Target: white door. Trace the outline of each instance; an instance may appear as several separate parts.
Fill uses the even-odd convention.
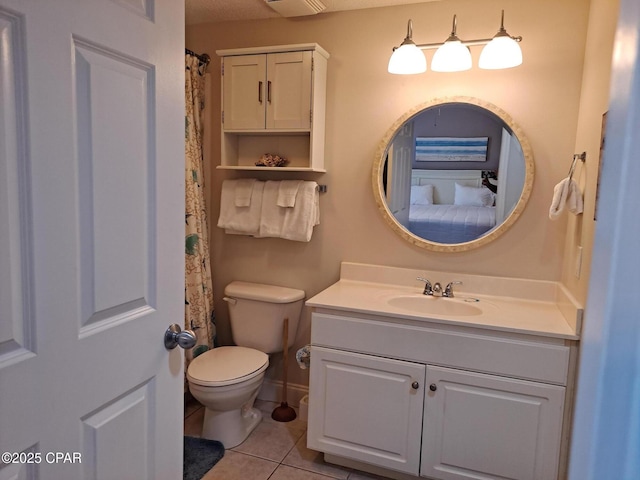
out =
[[[402,472],[418,475],[420,460],[421,419],[423,406],[425,365],[317,347],[313,347],[310,377],[310,390],[307,444],[309,448]]]
[[[392,143],[388,153],[387,164],[387,171],[386,194],[388,207],[393,215],[400,224],[406,228],[409,228],[410,201],[412,181],[412,161],[415,152],[413,132],[413,122],[407,122],[396,135]]]
[[[184,178],[184,6],[173,0],[0,0],[0,452],[15,452],[0,463],[0,479],[177,479],[182,477],[182,351],[164,349],[163,334],[169,324],[183,320]]]
[[[520,143],[503,127],[498,173],[498,179],[496,203],[496,224],[500,224],[511,212],[517,203],[523,190],[525,178],[525,165],[523,159],[524,157]]]
[[[421,476],[445,480],[487,479],[548,480],[557,478],[565,387],[556,386],[439,367],[427,366],[427,372]]]
[[[640,241],[640,223],[638,219],[640,165],[637,152],[640,148],[640,81],[640,3],[635,0],[621,0],[614,48],[609,107],[598,201],[591,275],[582,336],[577,393],[570,460],[569,480],[638,480],[640,470],[640,324],[638,320],[640,308],[640,257],[637,252]],[[598,152],[589,152],[589,158],[595,157]]]

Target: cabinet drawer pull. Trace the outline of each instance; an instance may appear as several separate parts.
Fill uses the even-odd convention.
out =
[[[437,385],[435,383],[431,383],[429,387],[430,391],[435,392],[437,389]]]
[[[259,81],[258,90],[258,99],[260,104],[262,104],[263,100],[262,99],[262,94],[263,82],[261,81]]]
[[[412,386],[413,389],[417,390],[419,387],[419,383],[416,381],[414,381],[411,386]]]
[[[268,82],[267,80],[267,99],[268,103],[271,103],[271,83],[273,83],[269,80]]]

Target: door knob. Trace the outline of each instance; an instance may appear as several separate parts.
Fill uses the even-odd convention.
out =
[[[178,324],[173,324],[165,331],[164,340],[165,349],[174,349],[178,345],[184,349],[190,349],[196,345],[196,334],[191,330],[184,330],[183,332]]]

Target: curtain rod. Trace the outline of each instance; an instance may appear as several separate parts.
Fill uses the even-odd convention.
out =
[[[185,49],[186,54],[189,54],[195,56],[199,60],[205,64],[209,64],[211,59],[209,55],[205,53],[203,54],[198,54],[189,49]]]

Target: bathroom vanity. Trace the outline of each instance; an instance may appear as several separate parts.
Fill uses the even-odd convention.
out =
[[[559,283],[424,271],[348,263],[342,264],[340,281],[307,301],[313,309],[312,320],[308,447],[325,453],[325,460],[398,479],[425,477],[433,479],[556,479],[564,476],[572,397],[573,374],[583,310]],[[454,287],[454,298],[423,295],[424,284],[416,280],[419,275],[444,285],[455,280],[464,282]]]

